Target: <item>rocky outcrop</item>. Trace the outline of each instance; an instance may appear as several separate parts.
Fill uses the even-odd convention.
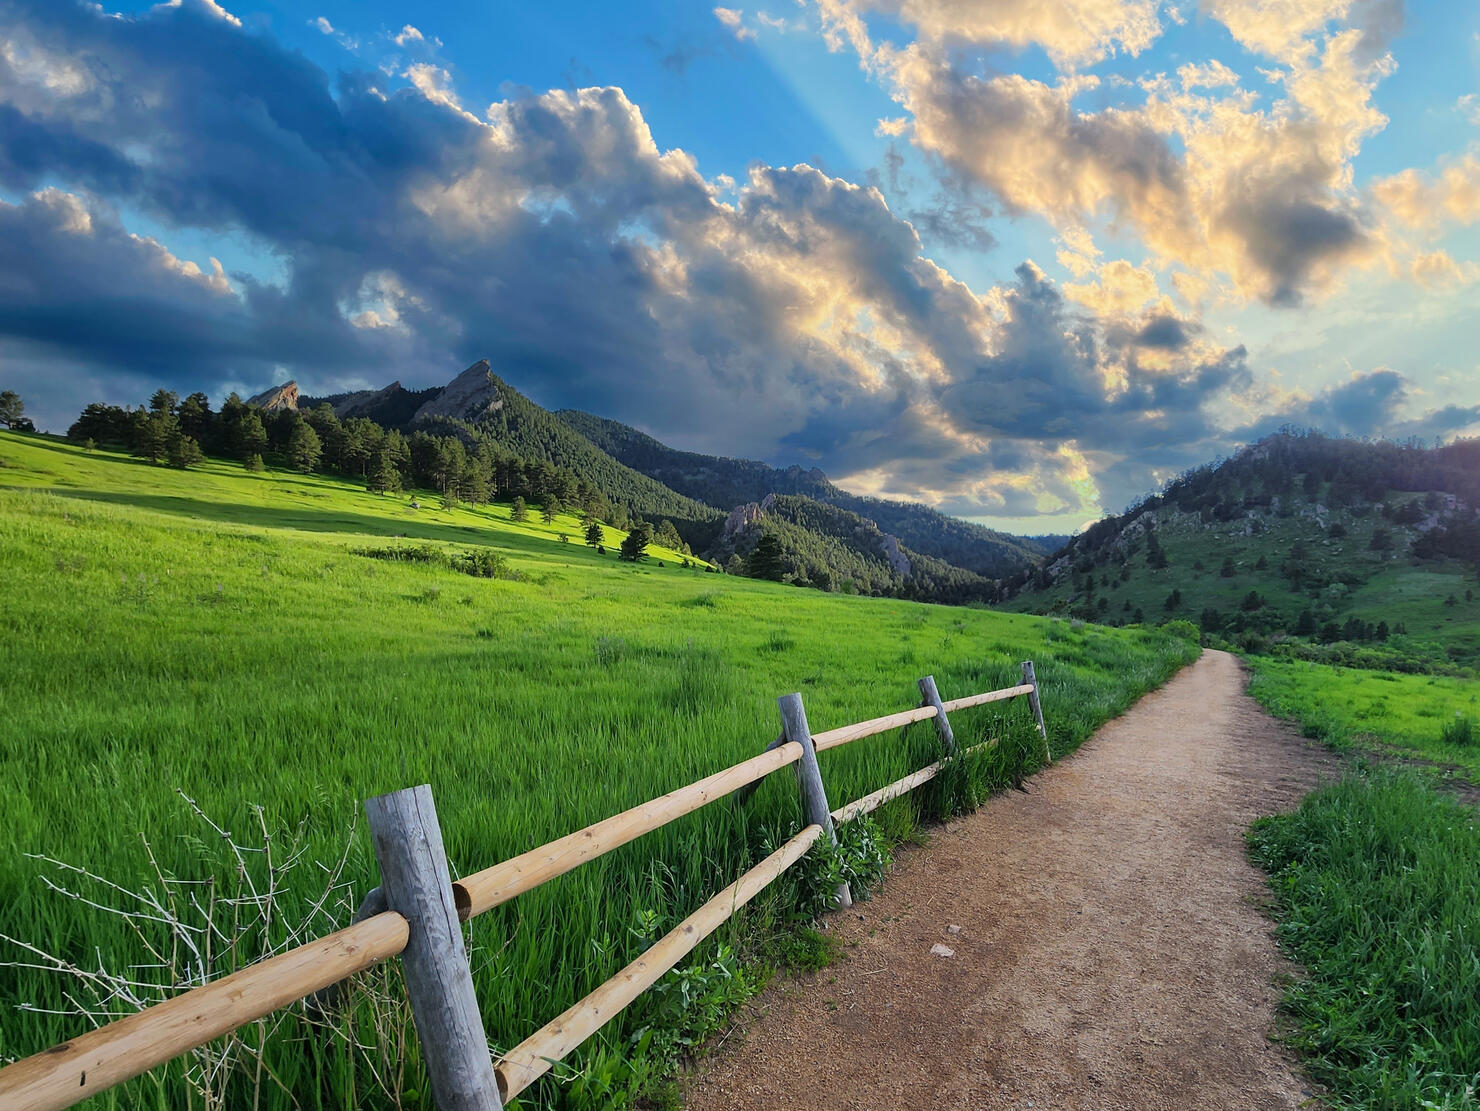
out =
[[[247,400],[248,405],[266,412],[272,412],[298,409],[299,392],[295,381],[290,381],[281,385],[273,387]]]
[[[332,402],[332,407],[337,417],[343,420],[378,413],[383,407],[405,391],[398,379],[388,386],[378,390],[363,390],[344,395]]]
[[[456,377],[437,395],[419,408],[412,419],[413,424],[441,418],[475,422],[498,409],[502,403],[491,375],[490,365],[487,359],[481,359]]]
[[[759,503],[753,502],[738,506],[730,512],[726,520],[720,543],[729,544],[737,537],[749,530],[758,527],[765,514],[774,507],[776,497],[775,493],[770,493]]]
[[[902,550],[898,539],[890,534],[882,534],[881,549],[893,570],[901,576],[907,578],[911,572],[911,565],[909,560]]]

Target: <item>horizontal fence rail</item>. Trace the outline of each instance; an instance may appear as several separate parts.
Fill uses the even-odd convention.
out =
[[[803,751],[799,744],[787,743],[684,787],[455,882],[453,888],[460,916],[465,920],[474,917],[699,808],[800,759]]]
[[[662,977],[718,927],[804,855],[823,833],[821,825],[809,825],[734,883],[717,894],[614,977],[508,1053],[496,1067],[505,1098],[512,1098],[551,1068],[551,1062],[561,1060]]]
[[[263,1017],[405,950],[409,933],[408,921],[399,914],[386,911],[312,943],[264,960],[225,977],[115,1021],[0,1070],[0,1105],[8,1111],[37,1111],[69,1107]]]
[[[959,754],[947,713],[1026,696],[1049,763],[1052,759],[1033,664],[1026,660],[1020,685],[942,702],[929,675],[918,682],[924,703],[917,708],[810,734],[799,694],[780,698],[783,735],[761,754],[457,881],[450,881],[429,786],[422,785],[367,801],[384,889],[370,893],[355,924],[0,1069],[0,1106],[9,1111],[51,1111],[73,1105],[317,992],[320,1003],[334,999],[328,988],[392,956],[403,955],[413,1013],[439,1109],[499,1109],[603,1027],[821,840],[835,843],[834,824],[849,822],[934,779]],[[469,964],[458,925],[640,837],[795,764],[806,824],[800,832],[713,897],[619,973],[491,1064],[498,1091],[486,1083],[490,1062],[476,1002],[468,993]],[[935,718],[945,758],[836,809],[829,809],[815,753]],[[846,884],[837,891],[837,905],[850,905]]]

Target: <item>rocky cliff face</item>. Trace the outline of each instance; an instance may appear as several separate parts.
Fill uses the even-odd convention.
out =
[[[770,510],[775,505],[775,494],[769,494],[759,503],[748,503],[737,507],[727,516],[722,535],[722,543],[729,543],[748,530],[759,525],[766,511]]]
[[[267,412],[298,409],[299,392],[295,381],[290,381],[279,386],[273,387],[249,399],[246,404]]]
[[[345,395],[333,403],[333,408],[337,417],[343,420],[375,413],[385,404],[393,400],[400,394],[406,392],[398,380],[379,390],[363,390]]]
[[[436,396],[419,408],[413,418],[413,424],[439,418],[475,421],[499,408],[502,404],[491,378],[490,364],[487,359],[481,359],[461,373]]]
[[[898,539],[890,534],[883,534],[881,544],[882,552],[895,572],[903,577],[908,578],[911,572],[911,565],[909,559],[902,550]]]

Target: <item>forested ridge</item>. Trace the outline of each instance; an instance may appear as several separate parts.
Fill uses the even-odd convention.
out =
[[[1064,614],[1113,624],[1181,618],[1199,623],[1205,635],[1260,652],[1274,648],[1319,660],[1411,669],[1473,668],[1480,659],[1480,440],[1461,440],[1442,447],[1335,439],[1318,433],[1285,431],[1251,445],[1230,458],[1192,469],[1120,515],[1104,518],[1076,536],[1042,565],[1003,582],[1003,600],[1016,610]]]
[[[943,514],[922,504],[852,494],[835,486],[820,469],[799,467],[775,468],[758,461],[712,456],[674,449],[628,425],[568,408],[553,414],[612,457],[678,491],[725,510],[764,499],[769,494],[804,497],[867,519],[914,551],[986,577],[1003,577],[1033,564],[1043,553],[1034,543]]]

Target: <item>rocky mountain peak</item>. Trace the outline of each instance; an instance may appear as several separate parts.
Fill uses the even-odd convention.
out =
[[[473,364],[455,378],[437,395],[419,408],[413,418],[413,423],[442,418],[475,421],[498,409],[502,403],[492,376],[489,361],[485,358]]]
[[[248,405],[266,412],[272,412],[298,409],[299,392],[296,381],[291,381],[273,387],[247,400]]]

